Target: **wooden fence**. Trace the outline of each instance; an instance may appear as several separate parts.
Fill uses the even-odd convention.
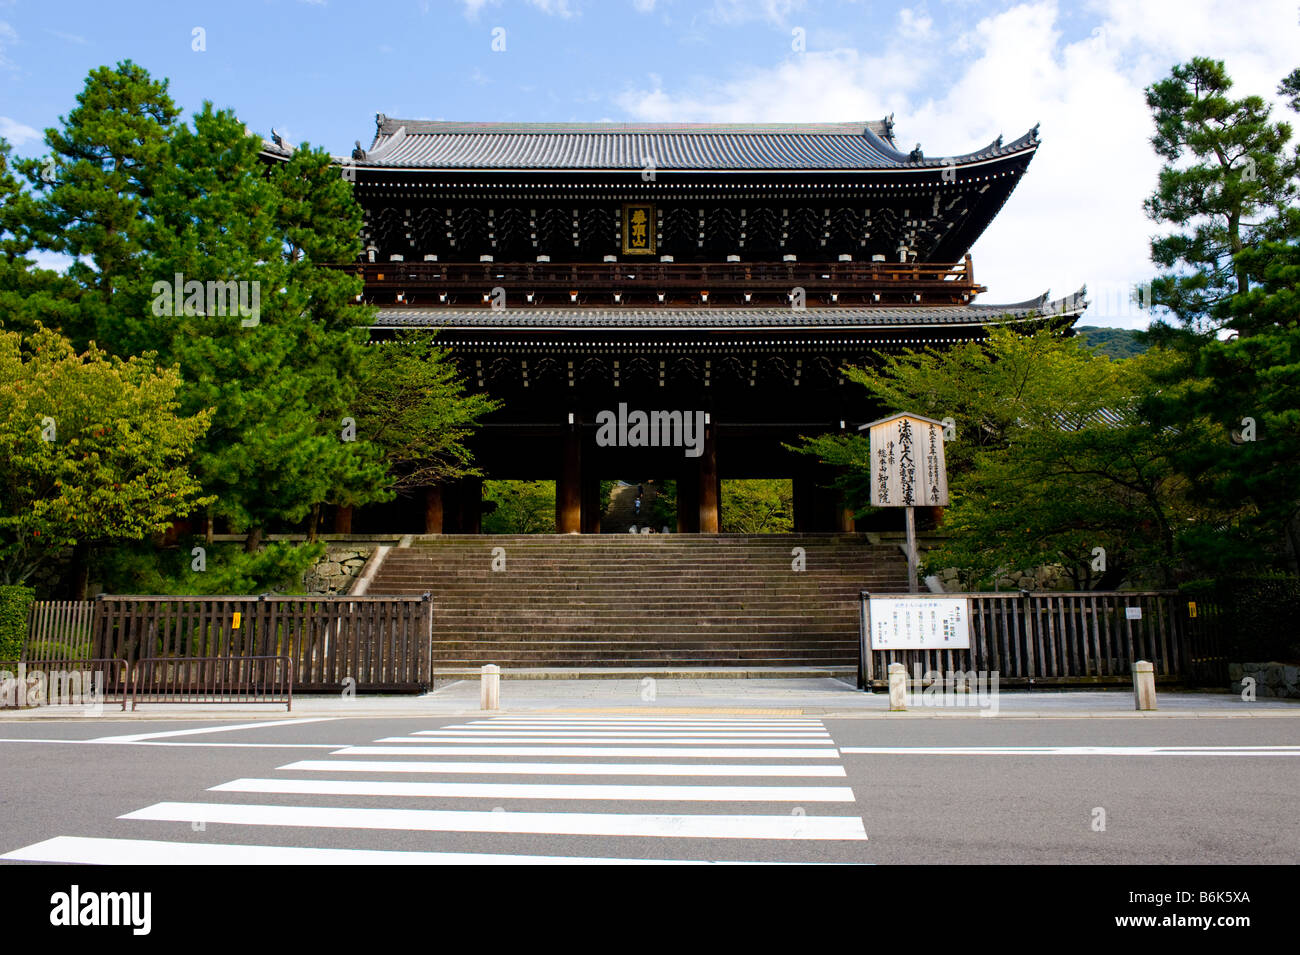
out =
[[[121,659],[133,663],[149,658],[233,660],[257,657],[288,657],[292,663],[294,688],[300,692],[420,692],[433,684],[432,626],[433,614],[431,595],[415,596],[102,596],[97,598],[93,620],[92,656]]]
[[[918,666],[924,672],[997,671],[1002,686],[1128,684],[1134,660],[1152,661],[1158,681],[1226,686],[1229,649],[1214,631],[1197,625],[1190,614],[1188,597],[1173,591],[1119,592],[1079,592],[934,594],[928,596],[968,599],[970,648],[963,650],[870,650],[867,635],[870,596],[905,596],[888,594],[862,594],[863,677],[876,686],[885,683],[889,664],[904,663],[911,678]]]
[[[91,657],[93,601],[64,600],[60,601],[37,601],[33,603],[29,614],[27,642],[24,647],[24,658],[46,661],[79,660]]]

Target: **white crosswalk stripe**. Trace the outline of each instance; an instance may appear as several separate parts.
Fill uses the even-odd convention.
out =
[[[771,846],[862,842],[867,839],[837,748],[820,720],[746,717],[543,717],[481,718],[335,749],[327,758],[290,761],[270,776],[238,778],[209,788],[210,801],[162,801],[121,815],[133,838],[60,836],[5,854],[0,859],[101,864],[595,864],[714,861],[694,858],[657,859],[645,849],[644,839],[665,840],[665,846],[690,844],[690,840],[762,841]],[[269,829],[318,832],[328,846],[259,845],[255,833]],[[192,826],[189,840],[141,838],[140,826],[165,826],[171,836],[176,822]],[[576,839],[577,852],[556,855],[557,839]],[[386,833],[404,833],[400,849],[383,848]],[[806,850],[781,861],[819,861]],[[545,852],[519,851],[544,836]],[[199,836],[211,824],[224,841]],[[382,848],[339,848],[340,837],[352,844]],[[324,834],[352,831],[355,837]],[[601,840],[593,856],[591,838]]]
[[[840,751],[845,754],[864,755],[1022,756],[1137,756],[1141,757],[1162,756],[1184,757],[1189,756],[1221,757],[1234,756],[1257,757],[1300,757],[1300,746],[1290,745],[1273,746],[1000,746],[924,747],[845,747]]]
[[[765,865],[781,863],[631,858],[494,854],[352,849],[176,842],[60,836],[21,850],[28,855],[12,853],[0,857],[58,863],[113,865],[708,865]]]
[[[844,777],[847,773],[842,765],[717,764],[627,763],[471,762],[425,760],[340,760],[302,760],[279,767],[287,771],[500,775],[621,776],[740,777]]]
[[[386,746],[354,746],[338,750],[336,755],[389,755],[450,756],[454,755],[497,756],[637,757],[654,758],[781,758],[834,759],[840,755],[836,748],[807,749],[767,748],[692,748],[684,746],[651,747],[623,746],[595,747],[551,745],[517,746],[496,745],[480,746],[448,745],[431,746],[413,745],[390,745]]]
[[[327,795],[371,795],[417,797],[456,797],[498,799],[540,799],[762,802],[854,802],[850,787],[808,786],[714,786],[530,784],[484,783],[436,783],[346,780],[243,778],[212,787],[211,791]]]

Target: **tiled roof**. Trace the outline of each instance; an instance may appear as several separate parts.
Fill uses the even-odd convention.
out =
[[[759,124],[473,123],[394,119],[379,115],[373,145],[352,157],[362,167],[446,169],[582,170],[642,170],[650,160],[658,171],[758,170],[819,171],[875,169],[928,169],[967,164],[1035,150],[1038,144],[1036,128],[1008,145],[999,139],[980,150],[959,156],[912,158],[912,154],[895,149],[884,122],[816,124]]]
[[[1008,305],[823,307],[798,310],[787,308],[561,308],[555,309],[522,307],[497,310],[487,308],[465,309],[450,308],[386,307],[379,310],[371,325],[377,329],[448,328],[496,329],[535,328],[560,329],[728,329],[761,330],[888,328],[995,324],[1054,316],[1076,318],[1087,306],[1084,288],[1070,297],[1049,301],[1045,295],[1031,301]]]

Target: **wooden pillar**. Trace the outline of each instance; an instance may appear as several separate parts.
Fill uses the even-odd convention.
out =
[[[602,502],[600,498],[600,480],[584,474],[582,509],[582,533],[597,534],[601,533],[601,508]]]
[[[699,521],[698,532],[703,533],[718,533],[720,522],[720,484],[717,463],[715,425],[706,425],[703,450],[699,462]]]
[[[556,525],[558,533],[580,533],[582,529],[582,487],[580,434],[575,430],[564,432],[562,439],[560,474],[556,483]]]
[[[851,533],[855,531],[855,518],[853,508],[848,506],[841,500],[837,509],[837,524],[836,531],[843,533]]]
[[[810,519],[812,480],[806,473],[796,473],[792,478],[793,530],[797,533],[806,533],[812,529],[812,523]]]
[[[842,489],[837,487],[832,490],[834,497],[835,515],[835,531],[842,533],[852,533],[855,529],[855,520],[853,508],[849,506],[846,500],[846,492]],[[836,475],[842,477],[847,473],[847,468],[836,468]]]
[[[677,533],[694,533],[699,531],[699,519],[700,515],[698,474],[693,470],[683,473],[677,482]]]
[[[425,501],[424,534],[442,534],[444,521],[443,506],[443,490],[441,486],[425,487]]]
[[[333,531],[337,534],[350,534],[352,526],[353,508],[350,506],[338,506],[335,511],[333,523]]]

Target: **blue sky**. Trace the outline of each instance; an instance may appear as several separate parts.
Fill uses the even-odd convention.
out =
[[[44,152],[38,133],[69,110],[89,68],[129,58],[171,81],[172,96],[190,113],[205,99],[234,108],[248,126],[346,153],[356,139],[369,144],[377,111],[404,118],[480,120],[831,121],[874,119],[892,111],[901,144],[921,142],[928,155],[963,153],[1003,134],[1012,139],[1040,121],[1044,144],[1020,188],[973,251],[977,278],[989,287],[983,302],[1013,302],[1049,289],[1062,296],[1087,283],[1093,303],[1085,322],[1135,327],[1146,322],[1126,301],[1128,288],[1152,273],[1145,253],[1152,226],[1140,212],[1159,166],[1146,143],[1151,131],[1141,89],[1196,53],[1224,58],[1241,91],[1271,95],[1279,79],[1300,62],[1300,15],[1294,2],[1273,0],[1100,0],[1084,3],[930,0],[909,4],[808,0],[412,0],[374,3],[290,0],[155,3],[0,0],[0,132],[25,156]],[[194,51],[194,28],[202,28],[205,50]],[[505,50],[492,47],[502,29]]]

